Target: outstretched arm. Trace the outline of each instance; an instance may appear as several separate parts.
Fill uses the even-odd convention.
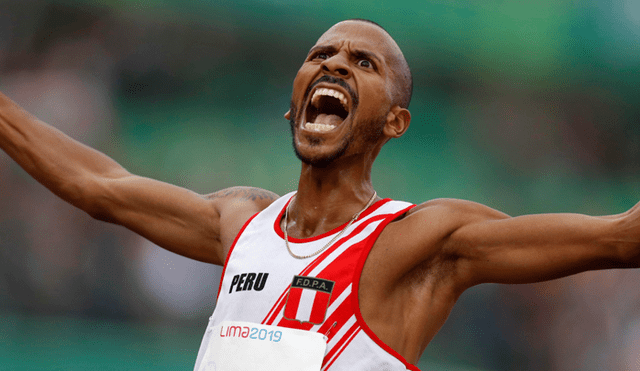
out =
[[[203,196],[188,190],[162,182],[131,174],[109,157],[74,140],[26,112],[0,92],[0,147],[34,178],[64,200],[85,211],[94,218],[122,225],[170,251],[198,260],[222,265],[226,254],[225,242],[234,234],[251,215],[267,206],[276,196],[272,193],[255,189],[243,188],[213,196]]]
[[[575,214],[546,214],[511,217],[482,205],[461,201],[454,207],[461,216],[460,222],[443,244],[443,252],[455,260],[457,279],[466,287],[485,282],[508,283],[528,283],[554,279],[589,270],[616,268],[640,267],[640,203],[623,214],[597,217]]]

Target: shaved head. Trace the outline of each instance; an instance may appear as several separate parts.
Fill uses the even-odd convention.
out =
[[[403,108],[408,108],[411,100],[413,85],[412,75],[408,63],[401,50],[391,35],[379,24],[373,21],[365,19],[355,18],[340,22],[333,26],[332,28],[344,22],[362,22],[374,25],[383,31],[388,37],[393,47],[392,50],[390,63],[394,74],[394,85],[396,89],[394,93],[394,103]]]
[[[411,74],[405,58],[395,41],[382,27],[370,21],[355,19],[337,23],[323,33],[308,53],[294,80],[290,109],[284,116],[290,121],[294,147],[299,158],[305,163],[318,167],[322,164],[333,165],[340,158],[354,158],[368,152],[367,158],[373,159],[388,140],[402,136],[409,126],[411,116],[408,107],[412,90]]]

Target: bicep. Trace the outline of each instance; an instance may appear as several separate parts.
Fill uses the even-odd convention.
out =
[[[94,196],[94,206],[90,213],[94,218],[121,225],[146,238],[165,249],[186,257],[205,262],[221,265],[224,261],[220,239],[220,214],[214,202],[201,195],[186,189],[159,181],[134,175],[130,175],[109,179],[101,179]]]
[[[558,278],[589,270],[611,268],[618,266],[618,252],[611,232],[617,219],[573,214],[542,214],[514,217],[485,217],[463,225],[451,234],[448,244],[449,252],[457,257],[459,277],[468,286],[486,282],[503,283],[529,283]]]

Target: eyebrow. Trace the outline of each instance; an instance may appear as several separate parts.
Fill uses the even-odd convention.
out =
[[[357,49],[359,50],[354,50],[353,55],[359,58],[364,58],[375,61],[377,65],[380,65],[382,62],[378,56],[374,53],[365,50],[361,50]]]
[[[364,58],[369,59],[375,61],[377,65],[380,65],[382,62],[380,58],[374,53],[366,50],[359,49],[355,49],[352,53],[356,58]],[[311,48],[308,54],[308,56],[321,51],[333,53],[337,50],[335,47],[328,45],[318,45]]]
[[[319,51],[331,52],[335,52],[336,50],[336,48],[332,46],[324,45],[319,45],[312,47],[308,53],[308,56],[313,54]]]

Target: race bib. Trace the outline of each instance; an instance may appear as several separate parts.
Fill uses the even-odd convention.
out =
[[[244,322],[226,321],[212,328],[212,336],[198,371],[320,371],[326,348],[326,341],[324,335],[313,332]]]

